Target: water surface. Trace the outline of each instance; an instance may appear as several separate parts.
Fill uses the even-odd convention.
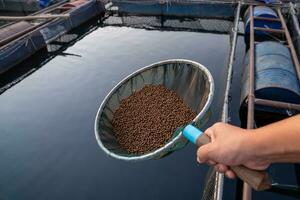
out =
[[[141,67],[166,59],[180,58],[193,60],[202,64],[208,68],[215,79],[216,91],[212,107],[212,116],[208,125],[220,119],[225,87],[227,58],[229,49],[229,36],[208,33],[148,30],[125,27],[99,26],[98,28],[55,57],[29,76],[3,93],[0,97],[0,155],[1,161],[0,180],[0,200],[42,199],[108,199],[112,200],[127,199],[171,199],[175,200],[188,199],[199,199],[202,194],[207,167],[196,163],[195,154],[196,148],[190,144],[186,148],[160,160],[131,163],[116,160],[105,155],[98,146],[94,136],[94,121],[99,105],[109,91],[123,78]]]

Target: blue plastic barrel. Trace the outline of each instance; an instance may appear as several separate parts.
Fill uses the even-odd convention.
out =
[[[258,98],[279,101],[293,103],[300,103],[300,88],[294,66],[289,49],[285,46],[277,42],[269,41],[265,41],[267,42],[262,42],[256,45],[255,50],[255,96]],[[243,103],[247,96],[248,92],[249,70],[249,50],[245,59],[244,66],[245,66],[243,75],[242,79],[242,83],[241,102]]]
[[[280,1],[274,0],[257,0],[266,4],[270,4],[277,3]]]
[[[49,6],[51,1],[52,0],[39,0],[39,4],[41,8],[45,8]]]
[[[268,7],[262,6],[255,6],[253,12],[254,17],[275,18],[278,18],[277,14],[275,11]],[[254,27],[260,27],[276,29],[281,29],[281,23],[279,22],[266,21],[258,20],[254,20]],[[245,31],[246,34],[249,34],[250,30],[250,9],[248,8],[246,12],[244,17]],[[257,35],[262,35],[267,33],[260,31],[259,31],[255,31],[256,36]],[[269,32],[268,34],[270,34]]]

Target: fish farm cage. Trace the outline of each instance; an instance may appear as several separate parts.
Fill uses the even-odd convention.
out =
[[[185,1],[156,1],[114,0],[107,11],[112,16],[103,22],[115,26],[128,26],[138,28],[160,30],[197,31],[223,34],[230,33],[230,48],[227,67],[228,73],[222,116],[222,121],[226,123],[230,122],[230,103],[232,76],[236,51],[237,39],[240,35],[245,37],[246,53],[243,66],[242,84],[240,102],[240,115],[241,127],[251,129],[259,127],[300,113],[300,72],[299,57],[300,49],[299,6],[296,1],[274,1],[270,2],[254,1],[199,1],[195,0]],[[206,186],[201,199],[223,199],[224,176],[211,169],[207,175]],[[300,190],[298,185],[287,186],[273,183],[271,191],[299,197]],[[251,199],[252,189],[245,183],[240,189],[240,196],[236,199]],[[181,18],[189,19],[179,24]]]
[[[63,7],[70,2],[65,0],[54,4],[43,10],[32,14],[32,16],[43,13],[58,14],[68,14],[68,18],[59,18],[43,21],[39,23],[30,23],[22,21],[17,23],[8,23],[2,26],[0,32],[0,75],[43,48],[47,47],[49,51],[56,51],[60,44],[76,41],[76,36],[67,33],[81,24],[86,20],[99,16],[102,24],[113,26],[124,26],[152,30],[168,30],[215,33],[220,34],[229,34],[230,40],[230,49],[228,53],[226,69],[227,73],[227,79],[221,121],[229,124],[231,117],[231,94],[233,73],[236,69],[234,63],[236,57],[238,36],[244,37],[247,52],[246,52],[243,66],[238,66],[244,69],[243,72],[239,114],[242,128],[253,129],[300,113],[300,66],[299,62],[300,50],[300,29],[299,25],[300,15],[300,1],[282,1],[276,0],[272,1],[204,0],[135,0],[87,1],[75,9],[69,5]],[[205,188],[201,199],[206,200],[210,199],[219,200],[223,199],[224,181],[224,175],[216,172],[212,167],[207,174]],[[289,186],[274,184],[271,192],[286,193],[292,196],[299,196],[300,192],[299,185]],[[251,200],[252,189],[246,184],[241,184],[239,199]],[[14,33],[2,31],[5,27],[13,27]]]
[[[46,8],[36,12],[27,16],[25,16],[31,20],[18,20],[18,18],[12,22],[10,18],[7,19],[6,16],[2,16],[0,20],[3,18],[6,23],[1,26],[0,33],[0,74],[4,73],[34,54],[40,50],[48,46],[52,42],[58,39],[66,33],[93,18],[103,15],[105,11],[103,2],[84,0],[76,1],[73,3],[67,0],[63,0]],[[45,18],[40,18],[41,16]]]

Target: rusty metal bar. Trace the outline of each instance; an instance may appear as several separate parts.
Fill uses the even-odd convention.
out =
[[[287,46],[285,47],[289,48],[291,47],[287,44],[282,43],[282,45]],[[254,43],[255,45],[261,43],[260,41],[255,41]]]
[[[247,102],[248,106],[247,115],[247,129],[254,129],[254,120],[255,104],[260,105],[286,109],[300,111],[300,105],[282,102],[262,99],[256,99],[254,94],[255,80],[255,43],[256,45],[255,38],[255,31],[263,31],[267,32],[284,34],[286,38],[288,45],[291,51],[293,61],[297,72],[298,79],[300,82],[300,67],[296,52],[287,27],[284,19],[281,12],[280,8],[277,7],[278,16],[282,25],[282,29],[280,30],[258,27],[254,27],[254,19],[269,21],[279,21],[277,20],[266,20],[265,18],[255,17],[253,15],[253,4],[249,4],[250,12],[250,32],[249,65],[249,81],[248,88],[249,92],[247,97],[248,101]],[[244,183],[243,188],[243,200],[248,200],[252,199],[252,191],[250,186],[246,183]]]
[[[277,108],[285,109],[289,110],[293,110],[300,111],[300,105],[298,104],[287,103],[278,101],[269,100],[256,98],[255,100],[255,104],[259,105],[272,107]]]
[[[280,8],[277,8],[277,12],[282,24],[283,28],[283,29],[285,32],[285,36],[287,41],[290,48],[291,53],[293,61],[297,75],[298,79],[299,82],[300,80],[300,66],[296,51],[295,50],[294,45],[289,32],[285,21],[281,12]]]
[[[254,66],[254,56],[255,52],[254,41],[254,28],[253,11],[253,7],[254,6],[250,5],[250,49],[249,72],[249,85],[248,104],[248,108],[247,123],[247,127],[248,129],[252,129],[253,128],[254,116],[254,81],[255,77]]]
[[[254,20],[268,21],[273,22],[280,22],[280,19],[276,18],[272,18],[260,17],[254,17]]]
[[[247,123],[247,129],[253,129],[254,125],[254,98],[255,100],[254,91],[254,79],[255,81],[254,62],[255,47],[254,40],[255,42],[254,35],[254,22],[253,9],[253,5],[250,5],[250,48],[249,67],[249,83],[248,104]],[[252,198],[252,193],[251,188],[248,184],[244,182],[243,189],[243,200],[251,200]]]
[[[268,28],[258,27],[254,27],[254,30],[257,31],[261,31],[273,33],[285,34],[285,30],[281,29],[276,29]]]
[[[259,31],[263,31],[267,32],[284,34],[291,52],[293,61],[297,72],[298,79],[300,82],[300,67],[296,52],[290,35],[286,24],[281,12],[280,8],[277,8],[278,15],[280,19],[282,25],[282,29],[280,30],[265,28],[258,27],[254,27],[254,19],[257,19],[253,15],[253,5],[249,5],[250,11],[250,42],[249,65],[249,82],[248,86],[249,88],[248,98],[247,105],[248,103],[247,122],[247,129],[254,129],[254,120],[255,104],[260,105],[286,109],[300,111],[300,105],[282,102],[262,99],[256,99],[254,94],[255,78],[255,37],[254,32],[258,30]],[[243,200],[250,200],[252,197],[252,193],[251,188],[248,184],[244,183],[243,190]],[[263,18],[257,18],[260,20],[266,20]]]

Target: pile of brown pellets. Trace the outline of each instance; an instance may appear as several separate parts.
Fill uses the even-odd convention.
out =
[[[161,85],[146,85],[139,91],[135,92],[127,98],[123,99],[120,103],[119,108],[115,111],[113,121],[113,127],[117,140],[122,148],[130,153],[143,154],[163,146],[168,142],[174,132],[179,127],[188,124],[195,118],[196,114],[188,106],[184,104],[183,100],[174,92]]]

